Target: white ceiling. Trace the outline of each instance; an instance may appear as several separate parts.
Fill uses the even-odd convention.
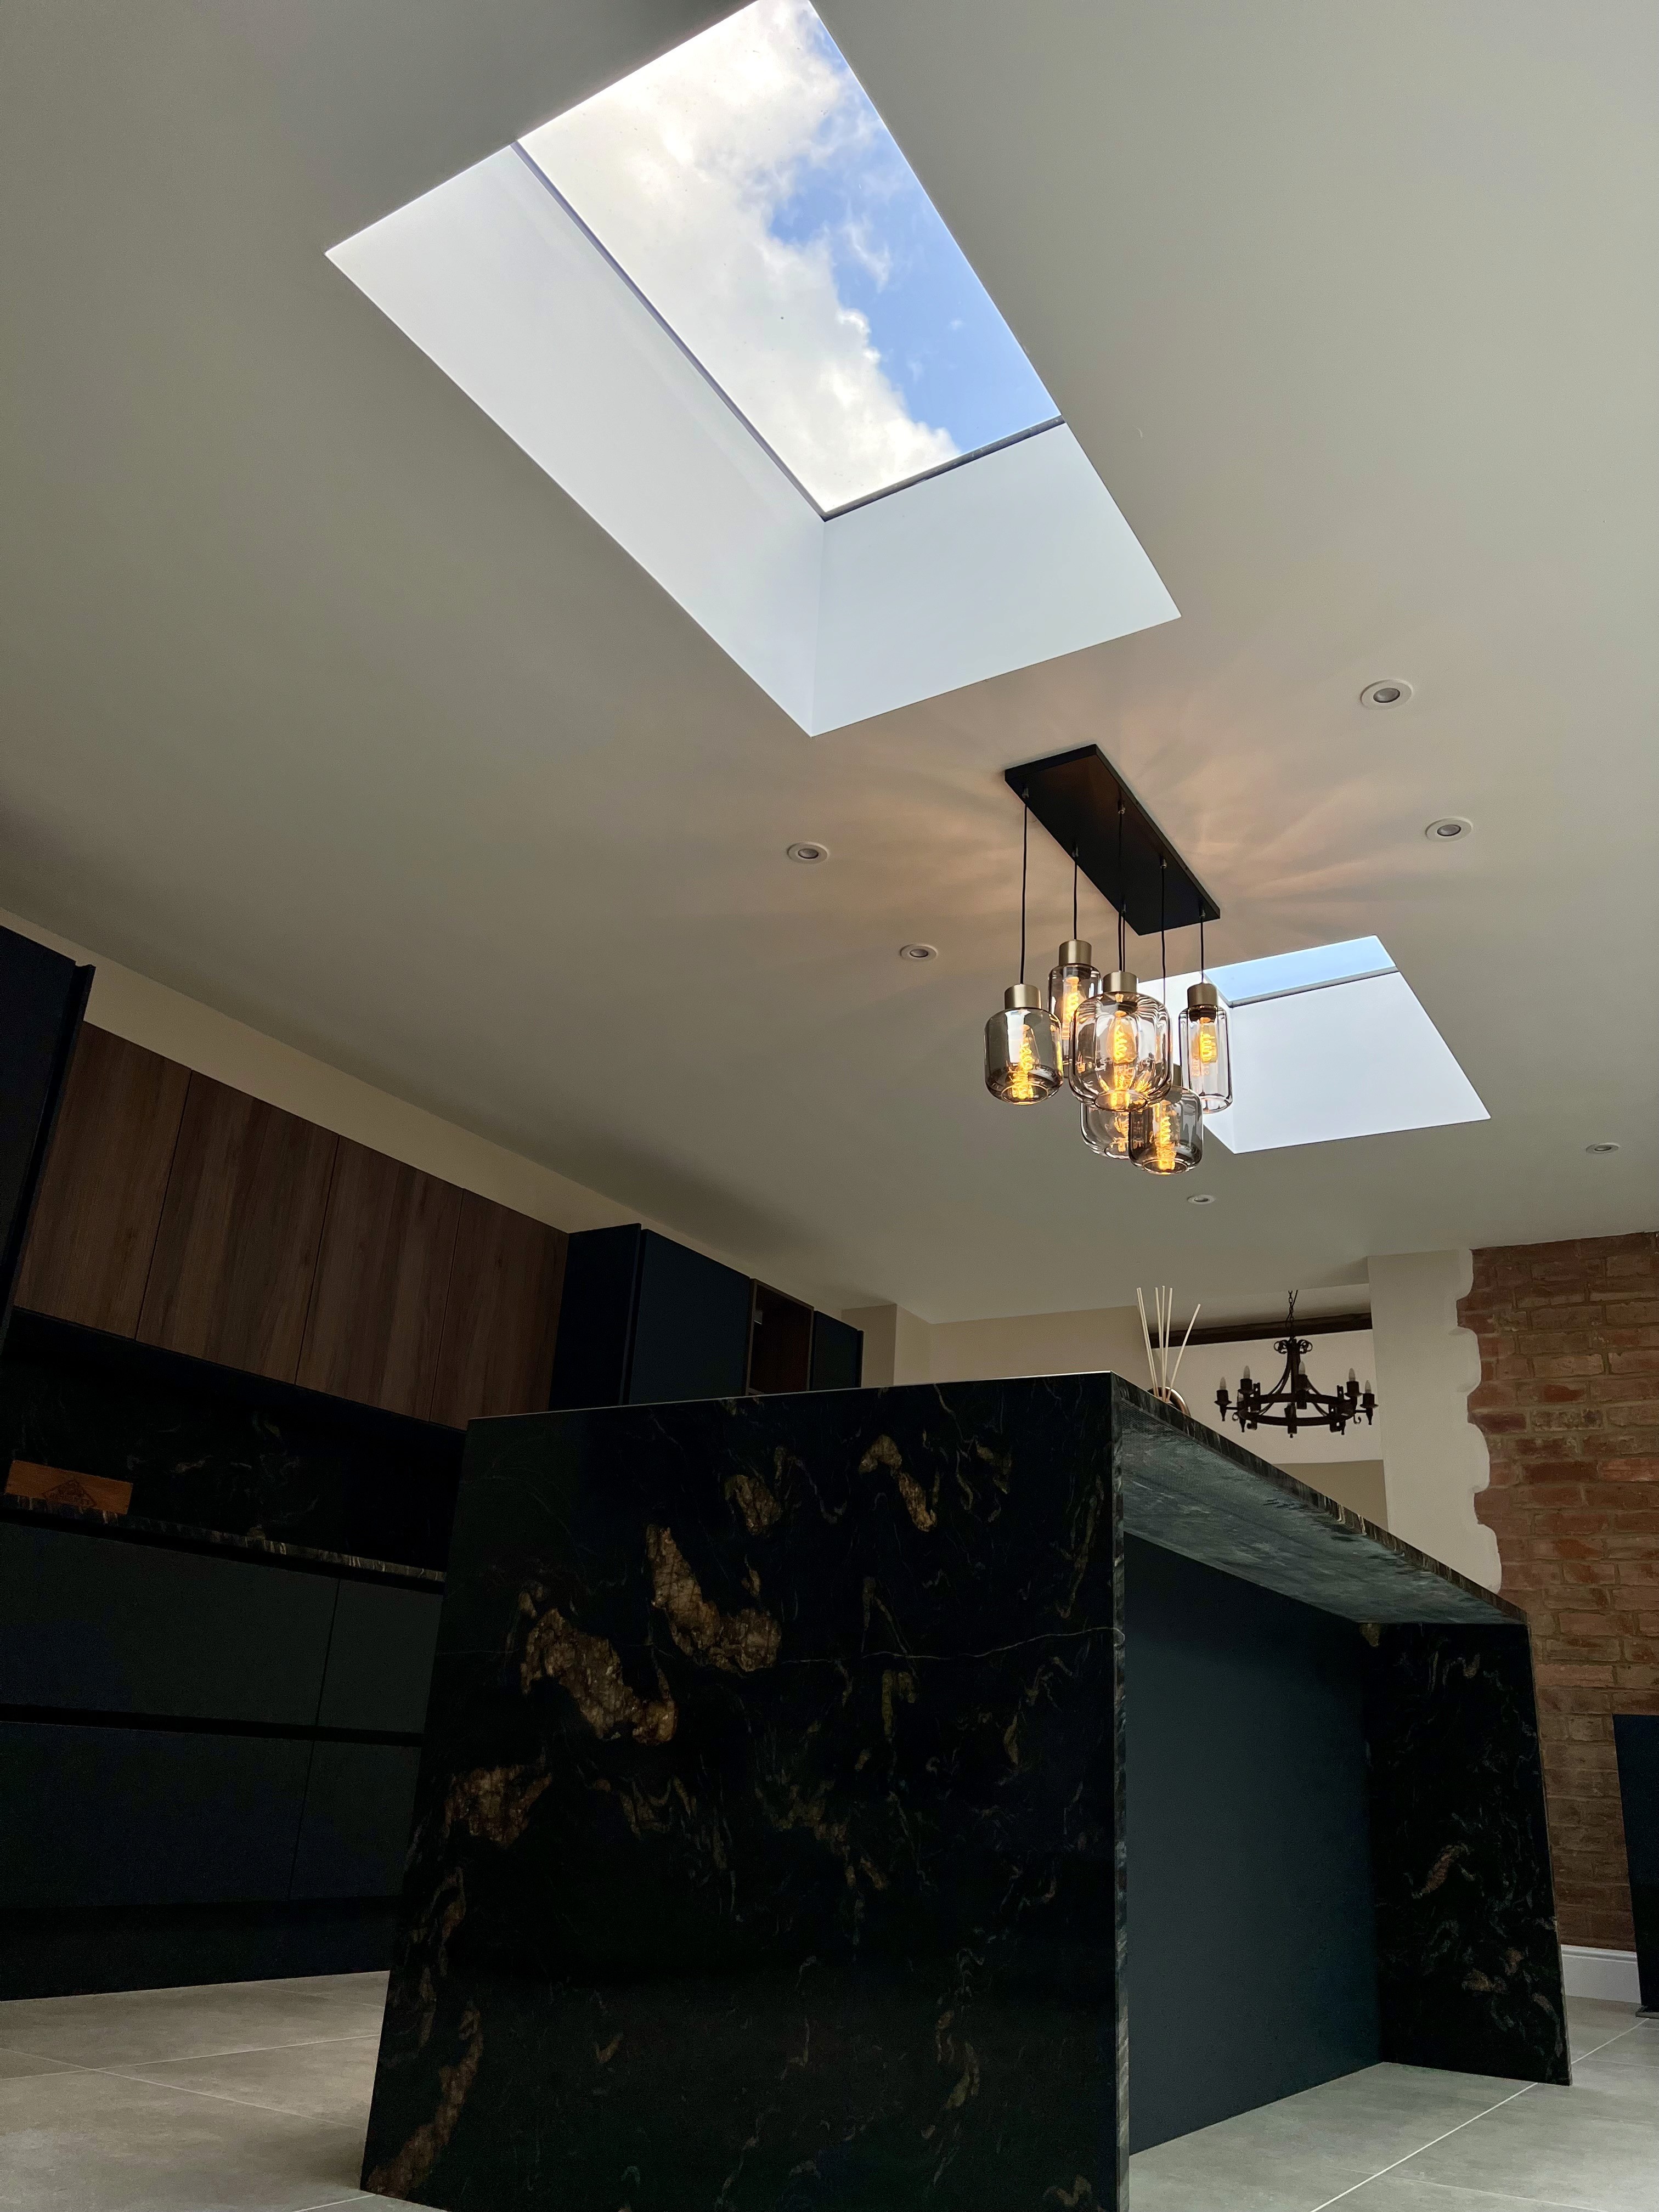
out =
[[[1115,1304],[1156,1276],[1200,1295],[1356,1279],[1367,1253],[1613,1233],[1659,1219],[1654,607],[1659,601],[1659,14],[1648,1],[1438,0],[1323,9],[1298,0],[825,0],[821,11],[1172,591],[1180,621],[813,741],[323,258],[326,248],[725,10],[683,0],[16,1],[0,17],[0,305],[9,343],[0,421],[0,902],[591,1183],[828,1304],[895,1299],[934,1319]],[[1019,854],[1005,764],[1091,740],[1118,762],[1223,904],[1212,958],[1380,934],[1492,1111],[1488,1122],[1206,1163],[1215,1206],[1085,1154],[1062,1102],[1030,1115],[996,1107],[980,1084],[981,1026],[1012,974]],[[1040,840],[1033,865],[1038,945],[1069,930],[1066,866]],[[1418,688],[1395,714],[1361,711],[1360,686],[1391,676]],[[1431,846],[1423,824],[1452,812],[1477,825],[1462,846]],[[782,857],[805,837],[833,849],[817,870]],[[915,938],[941,948],[927,967],[896,957]]]

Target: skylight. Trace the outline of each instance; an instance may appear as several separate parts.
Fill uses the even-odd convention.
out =
[[[1206,1131],[1239,1153],[1485,1120],[1488,1112],[1381,940],[1372,937],[1211,969],[1208,974],[1230,1006],[1235,1106],[1206,1120]],[[1168,978],[1166,1003],[1178,1012],[1197,971]]]
[[[804,732],[819,734],[1176,618],[1178,610],[1081,445],[1053,404],[805,0],[761,0],[516,143],[505,146],[330,248],[329,258],[659,585]]]
[[[1060,418],[1052,399],[807,0],[758,0],[532,133],[521,144],[544,179],[821,510],[828,513]]]

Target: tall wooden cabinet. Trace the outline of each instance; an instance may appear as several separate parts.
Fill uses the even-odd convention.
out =
[[[94,1028],[82,1025],[18,1282],[18,1303],[40,1312],[264,1376],[457,1427],[482,1414],[542,1410],[548,1403],[567,1239],[561,1231],[402,1164]]]
[[[306,1329],[338,1139],[331,1133],[198,1074],[191,1075],[137,1334],[143,1341],[279,1380],[295,1380]]]

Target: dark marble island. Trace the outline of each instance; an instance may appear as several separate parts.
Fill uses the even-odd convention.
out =
[[[602,1410],[488,1422],[470,1431],[365,2169],[367,2188],[465,2212],[945,2207],[953,2212],[1120,2206],[1130,2137],[1127,1955],[1146,1994],[1148,2113],[1136,2140],[1152,2140],[1382,2056],[1565,2080],[1560,1995],[1524,1630],[1513,1611],[1109,1376]],[[1192,2062],[1156,2005],[1195,1929],[1237,1997]],[[1129,1855],[1140,1813],[1166,1825],[1138,1902],[1129,1954]],[[1238,1647],[1255,1702],[1230,1713],[1217,1664]],[[1152,1724],[1125,1745],[1126,1617],[1128,1679]]]

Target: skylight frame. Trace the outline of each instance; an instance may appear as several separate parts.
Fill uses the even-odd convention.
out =
[[[1207,1118],[1206,1133],[1237,1157],[1467,1126],[1491,1120],[1491,1113],[1447,1039],[1381,939],[1371,937],[1250,962],[1224,963],[1206,970],[1231,1013],[1242,1017],[1327,993],[1366,992],[1370,1003],[1357,1040],[1350,1031],[1346,1048],[1364,1050],[1385,1041],[1392,1061],[1410,1070],[1408,1085],[1390,1094],[1389,1062],[1372,1062],[1371,1083],[1393,1102],[1384,1112],[1407,1111],[1413,1118],[1377,1122],[1358,1101],[1376,1096],[1351,1070],[1342,1039],[1357,1003],[1350,999],[1320,1028],[1321,1017],[1312,1013],[1287,1033],[1280,1024],[1255,1036],[1249,1019],[1234,1024],[1232,1046],[1235,1104]],[[1346,945],[1355,949],[1346,971],[1234,996],[1221,978],[1318,957]],[[1174,1008],[1199,975],[1196,969],[1158,979],[1146,987]],[[1370,987],[1392,985],[1378,1001]],[[1335,1119],[1351,1126],[1310,1127]]]
[[[826,522],[1038,435],[1066,427],[1064,416],[1059,411],[1035,423],[949,458],[929,467],[828,507],[822,505],[720,380],[520,141],[511,141],[512,149],[575,227],[822,521]]]

